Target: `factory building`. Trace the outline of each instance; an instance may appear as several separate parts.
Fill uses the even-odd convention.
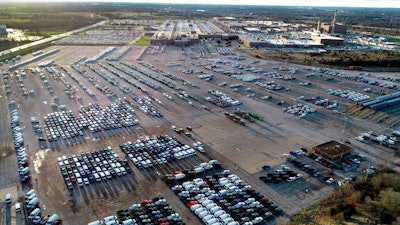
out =
[[[332,24],[321,24],[320,28],[322,33],[337,34],[346,34],[347,30],[347,27],[341,23],[335,23],[334,25]]]
[[[322,25],[320,21],[318,21],[317,31],[321,32],[319,33],[334,34],[340,34],[345,35],[347,31],[347,27],[343,24],[341,23],[337,23],[336,20],[337,15],[337,11],[336,9],[334,16],[334,17],[331,23],[323,23]]]
[[[0,36],[4,36],[7,35],[7,29],[5,25],[0,25]]]
[[[237,21],[233,20],[205,21],[200,21],[196,22],[184,20],[167,20],[162,24],[157,32],[151,37],[151,44],[158,45],[173,45],[184,46],[199,43],[200,39],[236,40],[238,40],[246,46],[251,47],[265,47],[288,48],[321,48],[327,45],[334,46],[343,44],[344,39],[327,35],[322,35],[318,32],[306,31],[311,28],[304,24],[292,24],[276,21]],[[321,23],[317,26],[321,29]]]

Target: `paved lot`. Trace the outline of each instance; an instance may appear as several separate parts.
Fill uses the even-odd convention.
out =
[[[32,183],[22,186],[18,181],[16,160],[11,141],[12,137],[8,117],[1,117],[0,124],[1,134],[2,145],[0,190],[2,202],[6,192],[12,190],[14,196],[23,196],[24,191],[36,187],[44,211],[43,215],[58,213],[66,224],[82,224],[114,214],[117,210],[153,197],[160,194],[166,197],[171,206],[178,212],[187,224],[201,224],[158,177],[157,173],[162,175],[197,165],[201,162],[213,158],[221,161],[224,167],[233,171],[248,183],[282,207],[287,215],[294,215],[328,194],[334,188],[306,175],[303,181],[291,184],[287,183],[267,185],[257,178],[262,172],[261,166],[267,163],[274,167],[286,162],[282,154],[303,147],[309,149],[314,146],[330,140],[344,141],[371,129],[377,132],[383,132],[389,129],[367,121],[351,118],[345,123],[342,116],[308,102],[307,103],[318,111],[303,118],[283,112],[276,102],[283,100],[287,102],[284,106],[306,102],[298,100],[298,96],[332,98],[325,90],[329,88],[352,87],[358,89],[359,83],[338,79],[332,82],[306,77],[307,71],[305,67],[275,62],[261,62],[253,65],[269,72],[275,71],[272,66],[298,67],[300,71],[293,75],[299,80],[314,83],[311,87],[298,86],[295,82],[263,77],[262,82],[273,80],[285,87],[289,87],[290,91],[270,91],[251,83],[240,81],[228,76],[216,73],[211,81],[200,80],[195,73],[186,74],[181,71],[189,70],[210,72],[195,64],[209,65],[213,64],[205,59],[213,57],[233,61],[226,56],[219,55],[212,43],[184,48],[170,46],[162,47],[163,52],[155,51],[150,47],[141,59],[165,72],[156,72],[142,66],[135,59],[143,48],[134,46],[121,59],[163,78],[197,99],[190,99],[192,106],[183,98],[178,97],[180,90],[174,90],[136,71],[144,79],[161,86],[161,90],[155,90],[122,72],[118,73],[133,80],[142,90],[107,72],[108,76],[113,76],[120,85],[114,86],[82,64],[80,65],[87,71],[86,75],[80,74],[70,66],[76,60],[84,56],[89,59],[110,46],[54,46],[44,52],[57,48],[61,51],[52,57],[56,69],[62,74],[58,78],[44,69],[43,73],[48,85],[38,76],[26,69],[27,76],[22,78],[26,90],[35,90],[34,96],[22,96],[20,84],[14,76],[9,77],[13,94],[6,96],[3,87],[0,91],[1,115],[8,115],[8,101],[15,100],[19,106],[25,142],[29,152]],[[163,134],[174,136],[190,145],[197,139],[205,144],[207,152],[203,154],[166,165],[146,170],[139,170],[130,163],[133,170],[132,174],[105,182],[93,184],[81,188],[76,186],[70,193],[64,183],[57,162],[57,157],[89,152],[111,146],[121,159],[125,155],[119,148],[119,144],[129,141],[134,141],[143,135],[153,136]],[[30,117],[38,117],[42,126],[44,116],[54,111],[50,105],[54,101],[56,95],[58,105],[64,105],[78,117],[79,107],[98,102],[103,108],[118,98],[126,97],[135,111],[141,126],[101,132],[93,135],[86,129],[82,137],[54,142],[39,142],[30,122]],[[242,102],[241,108],[262,115],[265,119],[242,126],[226,118],[224,114],[225,110],[233,112],[236,107],[223,109],[208,102],[203,99],[209,89],[219,90]],[[161,118],[149,116],[140,111],[137,103],[130,94],[125,93],[120,89],[124,84],[135,92],[134,96],[150,96],[161,100],[163,105],[154,103],[163,114]],[[383,163],[395,153],[385,148],[383,155],[381,148],[373,146],[366,148],[363,144],[350,141],[357,150],[366,153],[374,162]],[[61,65],[66,66],[77,79],[93,91],[95,97],[91,97],[61,69]],[[89,81],[94,77],[112,90],[115,97],[107,97]],[[190,125],[193,129],[191,138],[178,134],[171,130],[171,125],[184,128]],[[244,86],[236,92],[227,87],[221,87],[217,85],[224,81],[230,84],[242,82]],[[75,91],[75,98],[71,99],[65,94],[63,80],[69,82]],[[336,98],[343,110],[354,103]],[[163,76],[167,72],[191,82],[189,83]],[[113,69],[104,59],[113,56],[117,51],[100,59],[101,64]],[[250,57],[237,63],[250,65],[255,60]],[[249,86],[256,95],[247,97],[248,93],[244,89]],[[225,65],[218,65],[225,70],[238,70]],[[173,101],[167,99],[162,93],[167,93],[173,97]],[[271,99],[262,101],[261,96],[272,95]],[[196,58],[202,50],[206,53],[203,58]],[[168,66],[167,62],[176,62],[178,66]],[[35,68],[40,61],[25,68]],[[211,111],[204,110],[201,105],[207,106]],[[291,73],[278,71],[286,76]],[[271,220],[269,224],[275,224],[277,220]],[[23,56],[22,61],[27,59],[31,56]],[[98,64],[94,63],[94,67],[101,68]],[[307,194],[304,189],[310,190]]]

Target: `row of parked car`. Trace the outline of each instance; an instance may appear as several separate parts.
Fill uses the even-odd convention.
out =
[[[82,131],[83,127],[73,114],[71,110],[68,111],[56,112],[48,114],[44,117],[44,130],[48,140],[51,142],[56,141],[60,138],[64,139],[69,139],[75,137],[84,135]]]
[[[265,182],[268,182],[279,183],[285,180],[290,183],[303,178],[303,175],[299,173],[294,172],[291,168],[285,165],[280,165],[275,171],[266,175],[263,175],[259,177],[259,179]]]
[[[292,163],[294,166],[309,174],[314,177],[318,177],[322,175],[321,172],[316,169],[308,164],[303,163],[295,159],[288,159],[288,162]]]
[[[116,129],[124,127],[129,127],[139,125],[139,120],[133,116],[134,112],[123,100],[119,99],[117,101],[104,108],[103,108],[97,103],[91,103],[87,106],[82,106],[79,111],[79,118],[76,118],[71,110],[67,111],[51,113],[44,117],[44,123],[45,121],[44,130],[49,141],[56,141],[60,138],[64,139],[68,139],[84,135],[83,130],[87,128],[93,133],[105,130]]]
[[[121,160],[111,147],[108,147],[97,151],[82,153],[78,155],[74,155],[67,157],[66,156],[58,157],[58,163],[65,183],[68,189],[71,190],[74,188],[74,184],[78,184],[79,187],[82,187],[91,183],[99,182],[125,175],[128,173],[132,173],[132,170],[128,164],[125,160]]]
[[[57,225],[62,223],[62,221],[57,214],[42,216],[42,212],[39,205],[40,200],[37,194],[35,189],[32,189],[26,193],[24,197],[25,201],[25,207],[27,216],[29,220],[32,224],[43,225]],[[20,205],[18,205],[19,206],[15,208],[20,210]],[[21,203],[16,203],[19,204]]]
[[[172,208],[167,202],[165,198],[161,196],[158,196],[152,199],[145,200],[140,204],[134,204],[130,207],[118,210],[116,215],[112,215],[107,217],[103,220],[99,220],[88,223],[88,225],[104,225],[102,224],[111,225],[134,225],[138,224],[147,225],[155,225],[153,224],[162,225],[185,225],[178,213],[175,212]]]
[[[139,72],[161,83],[162,83],[162,79],[161,81],[158,77],[136,66],[131,63],[122,61],[122,62],[119,63],[129,68],[134,70],[134,71],[123,68],[123,71],[128,74],[135,74],[134,78],[135,77],[140,82],[155,90],[160,90],[161,88],[161,86],[157,84],[159,83],[154,83],[146,79],[142,76],[136,73],[135,71]]]
[[[14,148],[16,152],[16,155],[18,163],[20,180],[23,183],[29,182],[31,178],[29,174],[30,174],[30,168],[28,167],[29,163],[29,157],[27,152],[27,148],[24,145],[24,140],[23,136],[22,129],[20,126],[20,121],[19,112],[17,108],[14,109],[10,111],[11,117],[11,124],[14,143]]]
[[[242,180],[236,175],[227,170],[221,172],[217,172],[202,178],[198,177],[193,179],[186,179],[176,185],[169,183],[172,190],[181,200],[204,224],[211,225],[235,225],[244,224],[246,225],[257,224],[274,215],[280,214],[283,211],[275,204],[266,197],[256,191],[249,185]]]
[[[167,183],[171,183],[176,181],[177,180],[183,180],[183,179],[196,177],[196,175],[198,175],[206,171],[210,170],[214,168],[220,168],[221,166],[220,162],[216,160],[210,160],[209,162],[205,162],[201,163],[197,166],[191,169],[186,169],[182,171],[176,171],[172,174],[166,174],[164,177],[164,181]]]
[[[207,92],[218,98],[205,97],[205,100],[214,104],[218,106],[223,108],[231,106],[236,106],[241,104],[243,103],[239,101],[224,93],[217,90],[211,89]]]
[[[162,113],[154,103],[153,105],[153,101],[150,97],[146,96],[133,96],[133,99],[139,104],[139,108],[144,114],[156,117],[163,117],[163,115]],[[157,102],[160,104],[158,101]]]
[[[161,136],[147,137],[142,137],[134,142],[129,141],[120,145],[120,147],[137,168],[140,169],[151,167],[155,165],[159,165],[166,164],[173,161],[197,155],[194,149],[180,141],[177,138],[166,135],[159,135]]]
[[[354,91],[349,90],[333,89],[327,89],[327,92],[332,95],[338,96],[344,98],[357,102],[369,99],[370,97],[369,95],[365,95]]]
[[[297,115],[301,118],[305,118],[309,113],[315,113],[316,111],[315,109],[306,104],[299,103],[294,105],[293,105],[283,108],[282,107],[282,111],[286,112],[290,114]]]
[[[92,133],[98,132],[104,130],[116,129],[124,127],[129,127],[139,125],[139,121],[134,115],[134,110],[121,99],[117,99],[116,101],[112,103],[107,107],[103,108],[97,103],[91,103],[87,106],[82,106],[79,111],[79,120],[80,124],[84,127],[88,127]]]

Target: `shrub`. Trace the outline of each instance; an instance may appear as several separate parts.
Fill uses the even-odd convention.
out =
[[[337,212],[336,208],[330,208],[330,214],[331,216],[335,216],[338,212]]]

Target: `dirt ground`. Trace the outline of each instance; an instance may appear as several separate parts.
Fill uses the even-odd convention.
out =
[[[95,136],[86,131],[84,138],[77,138],[72,141],[60,141],[56,143],[39,143],[30,123],[30,119],[33,115],[43,121],[43,117],[53,111],[49,105],[55,96],[77,116],[79,107],[97,101],[103,108],[113,101],[98,90],[84,77],[71,68],[72,63],[83,56],[92,57],[109,46],[55,46],[43,52],[58,48],[60,52],[53,56],[57,70],[64,73],[60,66],[64,65],[82,82],[96,94],[94,98],[87,95],[79,85],[65,74],[64,79],[73,85],[80,100],[68,98],[64,92],[64,84],[44,70],[45,76],[55,92],[51,95],[40,78],[27,70],[27,76],[22,80],[27,90],[35,90],[35,96],[24,97],[19,91],[19,83],[12,76],[13,94],[6,96],[2,94],[2,106],[6,106],[8,101],[13,100],[17,101],[24,127],[23,131],[31,160],[32,176],[32,184],[24,186],[19,195],[31,187],[37,189],[45,214],[58,213],[67,225],[83,224],[115,214],[117,210],[162,194],[174,209],[180,214],[186,224],[195,225],[201,223],[179,200],[159,178],[157,173],[164,174],[191,167],[212,158],[219,160],[224,167],[233,171],[246,181],[275,202],[290,216],[299,212],[331,192],[333,188],[311,177],[296,185],[286,183],[281,186],[266,185],[257,178],[262,172],[261,166],[267,163],[274,167],[286,162],[283,153],[302,148],[310,149],[314,146],[332,140],[345,141],[362,132],[372,130],[385,132],[388,128],[355,118],[351,118],[345,123],[342,115],[334,114],[329,110],[313,105],[318,111],[303,119],[283,112],[276,102],[282,99],[292,103],[301,102],[290,100],[302,95],[307,97],[316,96],[331,98],[326,92],[327,88],[353,87],[357,89],[360,84],[340,79],[336,82],[320,81],[305,76],[308,72],[304,66],[263,60],[256,66],[268,71],[274,71],[271,65],[279,65],[297,68],[301,71],[295,74],[296,78],[314,83],[312,87],[302,87],[288,81],[279,80],[275,82],[291,88],[291,92],[279,91],[271,92],[252,83],[244,83],[253,89],[257,97],[247,97],[243,87],[238,92],[216,85],[224,80],[230,84],[241,82],[233,78],[220,74],[214,74],[214,79],[208,82],[200,79],[194,74],[183,74],[183,70],[193,69],[210,73],[200,66],[193,65],[192,62],[206,65],[213,64],[205,59],[213,57],[227,59],[227,56],[218,55],[216,48],[209,44],[209,52],[202,58],[192,59],[187,52],[200,52],[201,46],[191,46],[183,50],[179,47],[166,46],[163,52],[152,53],[151,46],[143,56],[142,60],[170,73],[196,84],[197,88],[190,87],[182,82],[163,77],[199,100],[193,100],[194,106],[174,95],[177,91],[162,85],[162,91],[156,91],[136,81],[138,85],[145,87],[149,94],[163,101],[163,106],[157,105],[164,116],[160,118],[149,116],[140,111],[135,101],[130,98],[141,128],[126,128],[104,132]],[[190,145],[195,141],[199,140],[205,144],[208,153],[192,157],[167,165],[140,171],[131,164],[133,174],[80,188],[76,186],[72,192],[68,191],[63,181],[57,162],[57,157],[89,152],[111,146],[122,159],[124,155],[118,145],[128,141],[134,141],[143,136],[162,135],[174,136]],[[233,111],[235,107],[223,109],[207,102],[203,99],[209,89],[220,90],[244,103],[238,107],[263,115],[265,121],[258,121],[241,126],[225,118],[224,110]],[[364,145],[352,141],[354,148],[370,156],[372,161],[382,162],[393,156],[394,152],[385,149],[385,154],[380,154],[381,148],[372,146],[366,149]],[[143,48],[133,46],[131,50],[120,59],[141,67],[135,59]],[[180,135],[171,130],[171,124],[180,127],[192,126],[193,130],[191,138]],[[117,97],[129,97],[117,87],[101,81],[113,90]],[[1,129],[9,132],[8,118],[2,117]],[[337,99],[344,109],[354,103],[347,100]],[[247,59],[237,63],[248,64],[256,59],[245,55]],[[180,66],[168,67],[166,62],[178,62]],[[140,90],[132,88],[137,96],[146,96]],[[169,101],[162,93],[169,93],[175,100]],[[82,64],[90,76],[98,76]],[[260,98],[265,95],[271,95],[272,99],[265,101]],[[9,140],[10,136],[2,132],[2,140]],[[120,84],[128,85],[122,79],[116,78]],[[206,105],[211,111],[204,110],[200,105]],[[312,191],[306,195],[304,191],[307,187]],[[163,78],[161,72],[151,72]],[[152,82],[157,82],[143,75],[142,77]],[[107,61],[102,58],[101,63],[107,66]],[[278,220],[271,220],[268,224],[275,224]],[[30,56],[24,56],[22,60],[27,60]],[[25,67],[36,67],[37,63]],[[269,77],[262,80],[275,80]],[[244,54],[236,51],[237,56]],[[1,107],[3,114],[5,107]]]

